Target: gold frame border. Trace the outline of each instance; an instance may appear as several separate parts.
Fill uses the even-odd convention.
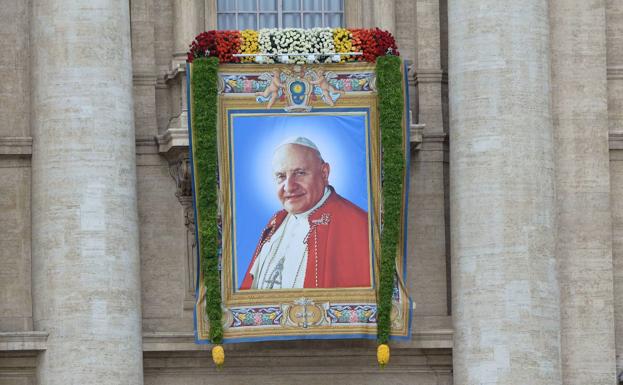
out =
[[[372,229],[374,252],[374,286],[366,288],[308,289],[256,290],[237,291],[232,287],[233,237],[230,226],[233,222],[233,198],[228,189],[221,189],[223,226],[222,243],[222,277],[228,278],[222,280],[223,300],[225,307],[241,306],[251,306],[261,303],[288,303],[302,297],[312,297],[315,302],[376,302],[376,289],[378,285],[380,242],[380,230],[378,224],[371,220],[370,225]],[[380,136],[378,128],[378,117],[376,109],[376,95],[366,94],[340,98],[338,108],[369,108],[369,139],[370,148],[368,153],[369,165],[368,174],[372,181],[367,180],[370,196],[370,209],[374,211],[374,218],[378,217],[379,209],[377,203],[380,197],[380,167],[376,167],[379,153],[378,145]],[[219,116],[220,126],[218,130],[219,152],[219,172],[221,186],[230,186],[233,182],[230,167],[232,161],[229,150],[231,142],[230,133],[228,127],[228,116],[229,110],[257,110],[259,115],[272,115],[266,111],[265,105],[257,103],[254,97],[249,96],[245,98],[240,97],[230,98],[225,96],[220,99],[219,108]],[[331,112],[329,108],[325,114],[338,115],[352,114],[360,112]],[[319,109],[327,106],[319,101],[312,106]],[[279,106],[272,109],[278,111],[283,107]],[[245,111],[244,115],[256,115]]]

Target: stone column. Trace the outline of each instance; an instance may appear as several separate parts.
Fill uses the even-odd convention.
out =
[[[552,53],[552,111],[554,123],[558,233],[556,253],[559,261],[560,302],[561,310],[561,346],[562,376],[564,384],[613,384],[615,376],[614,312],[613,305],[612,236],[610,200],[607,103],[605,0],[550,0],[550,17]]]
[[[452,292],[454,335],[454,384],[511,384],[552,385],[561,383],[560,356],[560,312],[555,253],[555,205],[553,159],[553,138],[550,105],[550,89],[548,0],[449,0],[448,4],[450,115],[450,154],[452,261]]]
[[[394,34],[396,33],[395,24],[395,0],[374,0],[372,3],[372,13],[374,17],[374,25],[371,27],[378,27],[381,29],[386,30]]]
[[[47,350],[40,354],[37,369],[38,384],[52,385],[71,384],[143,384],[141,336],[141,304],[136,191],[135,140],[133,118],[129,1],[125,0],[76,1],[66,0],[32,0],[31,26],[33,155],[32,160],[32,235],[34,330],[49,332]]]

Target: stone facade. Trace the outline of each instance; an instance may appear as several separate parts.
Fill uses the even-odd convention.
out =
[[[408,287],[417,305],[411,341],[393,344],[391,364],[383,371],[376,369],[374,341],[299,341],[228,345],[226,368],[215,371],[207,347],[193,344],[194,261],[193,222],[189,202],[184,52],[195,33],[216,27],[216,0],[118,0],[84,1],[2,0],[0,6],[0,357],[0,385],[61,384],[307,384],[336,382],[348,384],[617,384],[616,376],[623,368],[623,2],[619,0],[344,0],[346,27],[380,26],[394,32],[402,55],[411,62],[409,85],[413,122],[409,207]]]

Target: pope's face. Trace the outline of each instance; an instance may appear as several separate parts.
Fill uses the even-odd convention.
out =
[[[325,188],[328,184],[329,164],[321,161],[316,151],[308,147],[295,144],[287,144],[280,147],[275,151],[273,159],[273,173],[276,184],[277,195],[285,210],[293,214],[298,214],[310,210],[322,198]]]

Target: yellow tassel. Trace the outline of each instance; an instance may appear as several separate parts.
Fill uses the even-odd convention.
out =
[[[390,357],[390,349],[388,345],[386,344],[380,344],[377,349],[377,360],[382,369],[386,364],[388,364]]]
[[[223,347],[220,345],[215,345],[212,349],[212,356],[213,360],[217,367],[218,368],[219,368],[224,364],[225,356]]]

